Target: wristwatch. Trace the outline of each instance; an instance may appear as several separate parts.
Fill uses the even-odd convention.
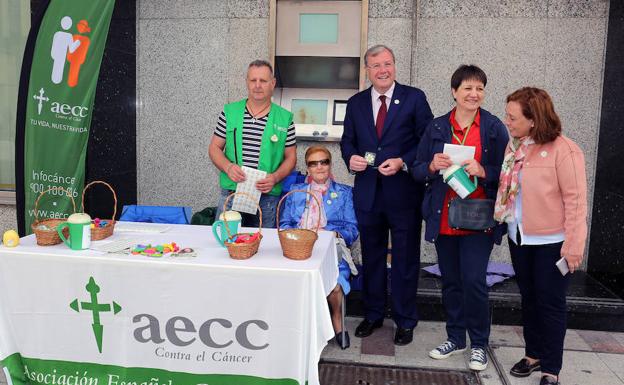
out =
[[[403,161],[403,163],[401,169],[402,171],[407,172],[408,172],[408,168],[407,164]]]

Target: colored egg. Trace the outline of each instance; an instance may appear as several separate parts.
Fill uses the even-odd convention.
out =
[[[15,247],[19,245],[19,236],[15,230],[7,230],[3,235],[3,239],[2,239],[4,246],[9,247]]]

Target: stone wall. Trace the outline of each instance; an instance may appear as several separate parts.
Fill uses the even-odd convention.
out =
[[[13,229],[17,230],[17,223],[15,205],[0,205],[0,235],[4,233],[5,230]]]
[[[450,75],[461,63],[475,63],[488,74],[487,95],[484,108],[503,118],[505,96],[521,86],[532,85],[546,89],[552,96],[563,123],[564,133],[579,143],[585,152],[589,187],[590,209],[592,205],[607,22],[608,0],[546,0],[502,2],[495,0],[370,0],[368,45],[385,44],[393,48],[397,61],[397,81],[424,89],[435,116],[447,112],[454,104],[450,92]],[[254,58],[268,58],[268,0],[191,1],[139,0],[137,29],[137,84],[138,96],[137,139],[138,195],[140,204],[189,205],[195,210],[216,204],[218,188],[215,170],[207,155],[207,147],[218,115],[224,103],[246,96],[244,77],[247,63]],[[333,165],[337,180],[346,183],[353,183],[342,162],[337,160]],[[311,142],[300,142],[298,168],[303,169],[303,152]],[[431,247],[424,246],[424,261],[432,261],[436,257]],[[495,249],[494,259],[508,260],[505,247]],[[339,156],[338,144],[327,145],[338,160]],[[161,188],[164,180],[168,188]]]

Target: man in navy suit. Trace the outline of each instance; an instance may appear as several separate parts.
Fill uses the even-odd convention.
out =
[[[422,186],[411,178],[407,168],[415,160],[417,147],[422,133],[433,117],[424,93],[419,89],[397,83],[394,54],[389,47],[378,45],[368,49],[365,55],[366,72],[373,86],[350,98],[347,105],[341,146],[342,156],[350,171],[355,174],[353,195],[361,242],[363,266],[363,297],[365,317],[355,330],[356,337],[367,337],[383,324],[387,291],[386,267],[388,248],[388,232],[391,237],[391,297],[392,317],[396,325],[394,340],[395,345],[405,345],[411,343],[418,320],[416,301],[420,263],[421,207],[423,192]]]

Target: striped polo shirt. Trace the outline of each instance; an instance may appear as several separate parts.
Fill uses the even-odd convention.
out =
[[[257,169],[259,160],[262,135],[267,123],[268,118],[268,114],[261,118],[254,119],[246,107],[243,119],[242,142],[242,157],[243,165],[252,168]],[[225,114],[223,110],[219,116],[217,124],[214,131],[214,135],[226,140],[226,119]],[[288,147],[296,145],[295,127],[292,121],[287,130],[287,135],[285,147]]]

